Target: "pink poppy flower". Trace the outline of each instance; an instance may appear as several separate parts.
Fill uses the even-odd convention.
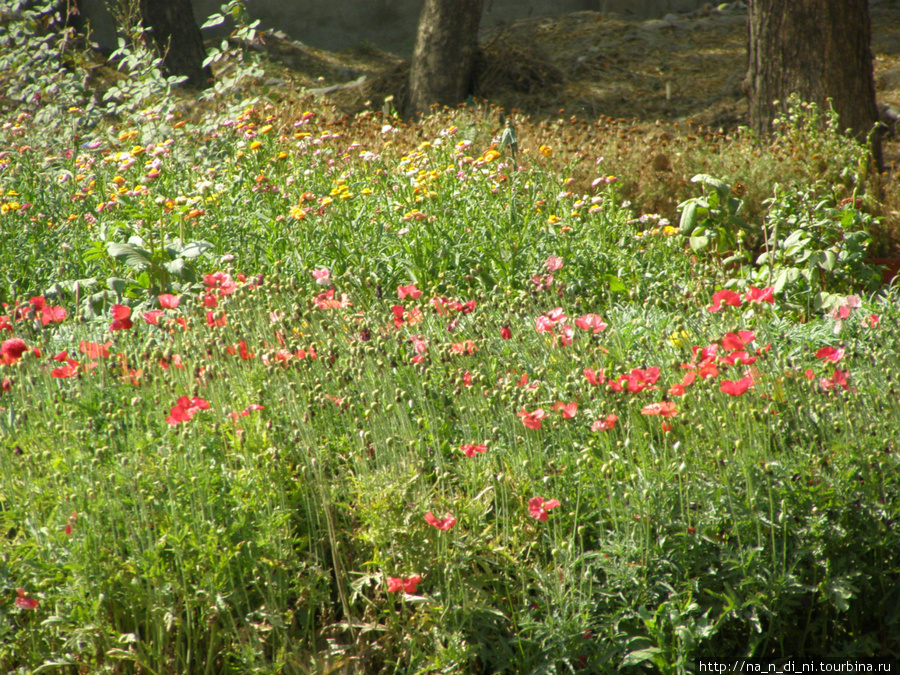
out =
[[[444,516],[442,519],[436,518],[431,511],[430,511],[425,514],[424,518],[427,523],[442,531],[447,531],[453,527],[458,520],[448,512]]]
[[[529,514],[534,518],[540,521],[546,521],[548,518],[548,511],[561,505],[559,501],[555,499],[547,500],[540,496],[536,496],[529,499],[528,506]]]
[[[475,456],[477,452],[478,453],[484,453],[488,450],[486,444],[462,444],[461,447],[466,456],[470,458]]]

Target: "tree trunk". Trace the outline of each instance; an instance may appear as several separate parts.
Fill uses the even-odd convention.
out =
[[[784,109],[784,103],[790,94],[797,93],[802,100],[816,103],[823,110],[827,110],[827,99],[831,98],[842,129],[848,129],[864,143],[878,120],[875,95],[868,0],[749,0],[749,62],[748,71],[750,127],[763,136],[770,132],[773,118]],[[880,168],[881,164],[880,139],[876,133],[872,152]],[[774,100],[782,102],[780,111],[773,104]]]
[[[140,0],[140,12],[144,27],[148,28],[158,51],[164,60],[164,67],[166,75],[186,76],[188,84],[192,87],[202,89],[209,87],[213,80],[211,68],[202,66],[206,53],[200,30],[195,20],[190,0]]]
[[[453,105],[464,100],[471,90],[471,80],[476,56],[478,28],[482,14],[483,0],[425,0],[418,26],[417,38],[411,65],[409,95],[406,110],[407,116],[426,112],[432,104]]]

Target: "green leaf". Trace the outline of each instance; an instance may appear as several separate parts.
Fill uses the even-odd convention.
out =
[[[786,284],[788,280],[788,269],[783,269],[778,275],[773,285],[773,290],[776,295],[781,292]]]
[[[221,13],[217,13],[209,16],[209,17],[206,21],[200,28],[203,29],[209,28],[220,25],[224,22],[224,17]]]
[[[730,191],[730,186],[726,183],[707,174],[697,174],[691,180],[692,183],[703,183],[713,188],[722,196],[727,195]]]
[[[652,662],[658,667],[662,668],[665,664],[661,656],[661,649],[654,647],[650,647],[644,649],[636,650],[631,652],[625,656],[622,662],[621,666],[633,666],[648,661]]]
[[[604,277],[607,281],[609,286],[609,290],[613,292],[623,292],[627,291],[627,288],[620,278],[610,274],[608,274]]]
[[[202,240],[200,241],[190,242],[184,247],[180,254],[183,258],[194,258],[198,257],[214,247],[211,243]]]
[[[126,265],[135,269],[142,270],[152,265],[149,252],[138,248],[131,244],[109,243],[107,246],[107,250],[110,256],[124,261]]]
[[[824,260],[819,260],[819,266],[828,271],[833,271],[836,265],[837,260],[837,256],[833,251],[829,250],[824,252]]]
[[[177,277],[181,277],[184,275],[186,263],[184,258],[177,258],[177,259],[164,263],[163,266],[172,274]]]
[[[683,208],[679,225],[683,235],[688,236],[693,230],[697,224],[696,214],[697,210],[697,205],[696,201],[692,200],[685,203]]]
[[[111,290],[119,294],[124,294],[130,284],[129,282],[124,279],[115,277],[111,277],[107,279],[107,287]]]
[[[692,236],[689,241],[690,245],[693,250],[698,252],[703,250],[707,248],[709,244],[709,237],[705,236]]]

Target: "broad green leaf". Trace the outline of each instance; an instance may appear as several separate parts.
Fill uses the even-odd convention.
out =
[[[109,255],[117,259],[121,259],[129,266],[135,269],[142,270],[152,265],[149,253],[131,244],[109,243],[107,249]]]
[[[688,236],[697,225],[696,217],[697,205],[693,200],[689,202],[685,202],[679,225],[683,235]]]
[[[609,286],[609,290],[613,292],[623,292],[627,291],[627,288],[620,278],[610,274],[604,276],[607,281]]]
[[[824,251],[824,260],[819,261],[819,266],[828,271],[833,271],[835,267],[837,261],[837,257],[835,253],[830,250]]]
[[[622,662],[621,666],[633,666],[644,662],[649,661],[661,668],[664,664],[661,657],[661,649],[654,647],[633,651],[626,655]]]
[[[730,186],[723,181],[707,174],[697,174],[691,180],[692,183],[703,183],[715,189],[720,194],[730,192]]]
[[[773,285],[773,289],[775,294],[781,293],[788,280],[788,270],[784,269],[779,272]]]
[[[180,255],[185,258],[194,258],[198,257],[214,247],[211,243],[202,240],[200,241],[190,242],[183,248]]]
[[[689,241],[691,248],[695,251],[701,251],[707,248],[709,244],[709,237],[705,236],[692,236]]]
[[[201,30],[204,29],[220,25],[224,22],[224,17],[221,13],[217,13],[211,15],[201,27]]]

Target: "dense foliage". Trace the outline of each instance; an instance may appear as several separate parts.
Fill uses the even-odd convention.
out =
[[[683,206],[680,227],[659,214],[634,214],[601,157],[590,185],[579,189],[552,145],[519,138],[519,167],[477,111],[439,112],[415,128],[370,113],[344,119],[324,104],[293,113],[262,103],[195,124],[178,117],[169,91],[156,104],[84,122],[87,100],[58,111],[52,135],[39,120],[51,103],[26,98],[0,129],[0,385],[0,593],[0,666],[10,672],[449,672],[691,672],[698,656],[898,657],[900,555],[898,461],[900,329],[896,290],[879,284],[863,247],[870,223],[857,201],[815,182],[775,192],[766,221],[742,220],[740,185],[701,175],[706,191]],[[861,169],[848,152],[848,174]]]

